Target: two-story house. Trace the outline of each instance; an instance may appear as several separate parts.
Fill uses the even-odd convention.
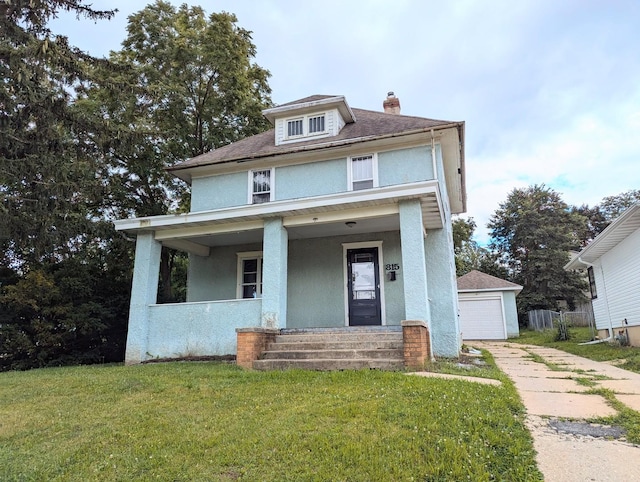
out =
[[[464,123],[399,115],[399,101],[391,92],[383,104],[385,113],[351,108],[343,96],[316,95],[264,110],[273,129],[204,154],[168,169],[172,174],[192,185],[190,213],[118,220],[115,227],[137,235],[136,252],[125,362],[136,363],[150,358],[236,354],[237,328],[292,329],[368,326],[399,327],[404,320],[420,321],[427,327],[433,356],[457,356],[461,344],[450,214],[465,212]],[[156,304],[161,246],[189,252],[187,302],[172,304]]]

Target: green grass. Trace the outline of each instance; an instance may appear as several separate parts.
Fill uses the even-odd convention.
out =
[[[0,481],[93,481],[134,480],[207,481],[314,481],[401,481],[408,480],[437,481],[542,480],[535,464],[531,438],[523,424],[523,408],[511,383],[501,387],[375,371],[313,372],[251,372],[220,363],[167,363],[132,366],[93,366],[0,373]]]
[[[622,361],[617,366],[621,368],[640,373],[640,347],[627,347],[614,344],[604,343],[589,345],[580,345],[581,342],[590,341],[591,334],[589,328],[577,327],[573,327],[569,329],[571,337],[569,341],[555,341],[556,330],[549,330],[541,332],[530,330],[521,330],[520,337],[508,340],[518,343],[537,345],[555,348],[577,355],[597,361]]]

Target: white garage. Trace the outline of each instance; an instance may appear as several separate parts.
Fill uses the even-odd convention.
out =
[[[521,286],[475,270],[458,278],[459,324],[463,340],[502,340],[519,335],[515,297],[522,290]]]

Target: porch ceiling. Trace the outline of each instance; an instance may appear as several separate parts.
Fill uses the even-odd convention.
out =
[[[203,249],[215,246],[245,244],[261,242],[264,219],[281,216],[289,234],[289,239],[300,239],[384,231],[399,230],[398,202],[410,199],[419,199],[422,206],[423,223],[426,229],[442,229],[444,216],[437,180],[417,183],[294,200],[281,201],[187,214],[139,218],[115,221],[116,229],[131,232],[154,232],[156,239],[169,246],[205,255]]]

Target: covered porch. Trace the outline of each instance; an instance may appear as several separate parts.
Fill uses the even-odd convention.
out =
[[[383,307],[380,325],[399,325],[404,320],[423,321],[430,332],[449,331],[442,347],[437,339],[433,345],[436,352],[457,354],[457,323],[452,329],[443,324],[431,328],[433,298],[444,288],[428,286],[427,278],[447,281],[443,263],[430,263],[427,256],[442,257],[446,239],[444,209],[437,180],[295,200],[281,201],[184,214],[116,221],[117,229],[135,233],[137,239],[126,357],[126,363],[137,363],[151,358],[234,354],[238,351],[236,330],[259,328],[269,330],[318,326],[349,326],[346,269],[340,268],[340,280],[336,275],[337,270],[321,272],[319,267],[328,264],[317,258],[324,253],[332,262],[346,263],[344,255],[349,247],[378,242],[386,248],[384,259],[380,253],[378,282],[381,286]],[[190,253],[186,303],[156,304],[161,249],[162,245]],[[239,254],[260,253],[260,273],[255,280],[243,278]],[[341,307],[323,300],[321,294],[331,289],[342,298]],[[389,285],[392,270],[401,282]],[[320,317],[324,305],[331,305],[324,318]],[[245,287],[254,283],[255,298]],[[397,255],[391,259],[385,256],[393,252]],[[312,246],[323,246],[315,251]]]

